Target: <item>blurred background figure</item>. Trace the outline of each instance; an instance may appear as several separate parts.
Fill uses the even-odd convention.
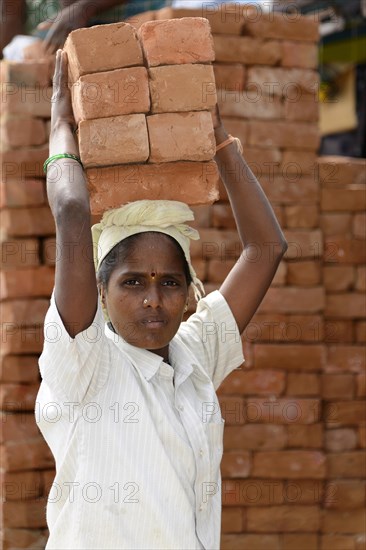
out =
[[[90,1],[80,0],[0,0],[1,14],[0,29],[1,53],[4,48],[15,36],[27,34],[43,39],[46,52],[51,54],[64,44],[68,34],[75,29],[96,24],[117,22],[145,11],[158,9],[168,4],[163,0],[96,0]]]
[[[320,36],[319,51],[319,69],[321,80],[321,84],[319,92],[320,110],[320,128],[322,139],[320,155],[342,155],[354,157],[366,157],[366,0],[273,0],[273,10],[290,14],[297,11],[302,14],[316,17],[319,21]]]

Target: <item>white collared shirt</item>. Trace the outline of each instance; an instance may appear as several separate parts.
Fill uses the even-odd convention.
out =
[[[120,549],[179,550],[220,549],[221,487],[220,464],[222,456],[224,423],[215,391],[225,377],[243,363],[242,345],[236,322],[227,303],[219,291],[215,291],[199,302],[196,313],[183,323],[169,346],[169,366],[160,356],[129,344],[107,327],[99,304],[92,326],[72,339],[64,328],[53,298],[45,322],[45,344],[40,360],[40,369],[43,380],[36,400],[36,420],[56,459],[56,475],[47,506],[47,520],[50,532],[47,549]]]

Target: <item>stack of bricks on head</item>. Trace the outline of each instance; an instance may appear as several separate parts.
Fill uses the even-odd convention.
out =
[[[215,79],[211,63],[214,59],[213,41],[208,20],[199,17],[147,22],[138,30],[124,22],[73,31],[67,39],[65,46],[69,62],[69,79],[72,85],[72,100],[75,119],[77,123],[80,155],[88,180],[92,213],[96,215],[134,200],[147,199],[162,199],[179,200],[191,205],[209,204],[218,198],[218,171],[213,158],[215,154],[215,138],[210,110],[216,103]]]

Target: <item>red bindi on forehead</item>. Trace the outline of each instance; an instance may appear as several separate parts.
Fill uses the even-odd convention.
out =
[[[151,272],[151,278],[154,279],[156,275],[156,273],[155,272]]]

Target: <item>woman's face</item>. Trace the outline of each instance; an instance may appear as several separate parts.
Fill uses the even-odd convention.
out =
[[[168,349],[169,343],[178,330],[188,298],[188,289],[184,269],[184,263],[177,247],[168,236],[160,233],[142,233],[126,259],[117,264],[112,272],[106,289],[102,287],[102,298],[115,331],[127,342],[137,347],[147,349],[159,355],[168,361]]]

